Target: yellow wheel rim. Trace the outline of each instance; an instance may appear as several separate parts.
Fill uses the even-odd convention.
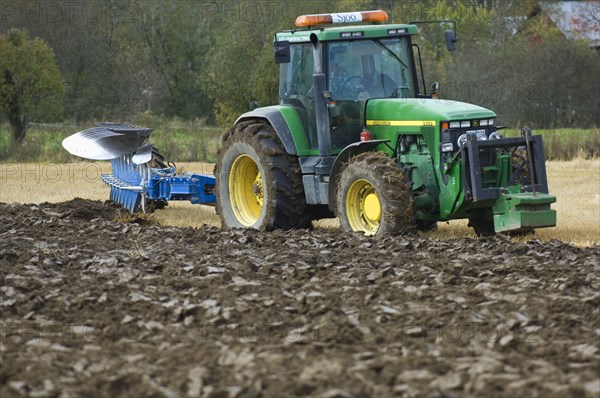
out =
[[[368,180],[361,179],[353,182],[348,190],[346,198],[346,213],[348,221],[353,231],[363,232],[369,235],[373,235],[378,231],[380,224],[382,212],[381,203],[379,197],[372,184]]]
[[[249,156],[244,154],[239,156],[234,160],[229,177],[229,190],[231,207],[236,218],[243,226],[250,227],[254,225],[258,220],[262,211],[264,200],[264,187],[259,167],[253,159]]]

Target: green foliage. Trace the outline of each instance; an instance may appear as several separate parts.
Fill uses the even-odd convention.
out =
[[[152,126],[153,130],[150,140],[168,160],[185,161],[215,162],[217,152],[225,129],[205,126],[203,121],[198,119],[190,121],[179,118],[170,119],[154,116],[148,113],[143,113],[131,119],[134,124],[145,126]],[[79,126],[42,124],[32,127],[21,145],[17,147],[9,146],[11,134],[7,125],[0,125],[0,162],[74,162],[81,161],[81,158],[70,155],[62,146],[62,140],[78,131],[91,127],[92,123]]]
[[[274,98],[264,95],[260,95],[263,87],[267,91],[269,86],[276,86],[278,74],[268,50],[272,45],[273,32],[268,32],[261,20],[254,23],[245,19],[237,24],[224,24],[219,27],[219,33],[216,37],[208,55],[208,72],[204,78],[204,83],[214,104],[214,114],[217,124],[225,126],[230,124],[242,113],[249,110],[249,101],[254,100],[268,100],[262,104],[273,103]],[[224,2],[224,7],[233,7],[233,2]],[[265,62],[267,58],[272,62]]]
[[[192,119],[208,113],[210,109],[202,82],[202,76],[206,74],[206,54],[209,48],[211,37],[209,33],[207,24],[203,23],[202,7],[198,3],[189,1],[181,1],[153,2],[140,3],[140,9],[142,13],[139,26],[144,43],[148,49],[151,60],[167,88],[165,113],[170,116],[180,116],[188,119]]]
[[[75,126],[72,127],[74,131],[59,125],[53,126],[53,125],[30,127],[27,135],[20,146],[15,146],[11,145],[11,134],[8,126],[2,125],[0,128],[0,161],[7,162],[54,162],[59,163],[72,161],[74,162],[81,161],[81,158],[71,156],[62,146],[62,140],[77,130]]]
[[[294,21],[287,18],[290,10],[298,10],[304,13],[323,12],[323,5],[313,1],[300,4],[294,0],[287,0],[271,3],[264,2],[246,3],[233,0],[219,2],[223,10],[231,10],[231,14],[217,16],[212,20],[211,29],[214,39],[206,58],[208,72],[203,78],[204,84],[209,90],[209,96],[213,104],[213,117],[219,126],[229,126],[241,114],[248,111],[250,102],[256,100],[263,106],[270,105],[278,103],[279,66],[274,63],[273,42],[275,32],[291,28]],[[335,6],[344,10],[346,1],[341,1]],[[328,6],[332,4],[323,3]]]
[[[511,7],[487,9],[479,5],[459,3],[455,8],[449,8],[444,14],[458,22],[458,47],[456,52],[449,53],[440,48],[444,41],[430,38],[423,44],[426,69],[430,71],[429,78],[433,80],[432,71],[436,72],[441,83],[443,98],[473,103],[492,109],[498,114],[500,123],[513,127],[529,126],[544,129],[568,126],[595,127],[600,123],[600,81],[597,77],[600,72],[600,57],[586,42],[566,39],[560,31],[540,18],[523,22],[511,14]],[[447,7],[447,1],[440,1],[436,7]]]
[[[202,119],[196,119],[191,121],[180,118],[175,118],[169,119],[156,116],[148,113],[138,115],[132,119],[133,123],[143,126],[152,126],[153,130],[150,140],[167,159],[177,161],[189,161],[216,162],[216,154],[219,148],[221,137],[225,131],[223,128],[211,127],[207,127]]]
[[[25,27],[35,36],[42,37],[53,48],[67,88],[65,107],[67,118],[76,123],[91,120],[127,120],[133,115],[148,111],[170,118],[199,119],[225,127],[249,108],[249,101],[258,100],[262,106],[278,103],[278,66],[273,63],[272,43],[275,32],[292,28],[296,16],[302,14],[373,9],[385,9],[396,23],[424,20],[452,19],[458,23],[457,51],[451,53],[445,50],[444,31],[453,25],[445,23],[420,25],[421,33],[414,39],[421,49],[427,90],[433,81],[441,82],[441,97],[479,104],[497,112],[502,123],[515,127],[526,124],[536,128],[575,127],[593,127],[599,125],[600,89],[599,85],[600,57],[584,43],[564,39],[564,35],[540,18],[538,0],[433,0],[411,1],[375,0],[300,1],[294,0],[244,2],[237,0],[202,2],[186,0],[108,0],[101,2],[74,2],[71,14],[65,2],[61,19],[51,22],[43,19],[44,10],[50,10],[47,0],[28,0],[28,10],[38,10],[41,18],[25,18],[18,12],[4,14],[2,30]],[[48,111],[38,116],[46,119],[52,112]],[[36,113],[31,118],[41,121]]]
[[[600,158],[600,129],[585,130],[569,129],[558,129],[556,130],[546,130],[534,131],[534,134],[539,134],[543,136],[545,155],[548,160],[571,160],[575,158],[592,159]],[[515,137],[520,135],[520,130],[504,130],[503,133],[508,137]]]
[[[13,29],[4,34],[0,34],[0,89],[0,111],[7,117],[11,124],[14,142],[20,144],[24,138],[28,120],[52,121],[61,116],[62,110],[62,102],[65,90],[63,81],[55,61],[53,52],[42,39],[36,38],[30,39],[28,35],[24,30]]]

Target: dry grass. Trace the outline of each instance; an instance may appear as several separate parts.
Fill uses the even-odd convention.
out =
[[[108,189],[100,179],[100,174],[110,172],[110,164],[106,162],[79,162],[71,163],[0,163],[0,202],[34,203],[66,201],[77,197],[95,200],[108,200]]]
[[[585,160],[580,158],[570,161],[550,161],[546,162],[550,194],[557,196],[557,202],[551,206],[557,211],[557,227],[536,230],[536,237],[545,240],[558,239],[562,241],[580,246],[600,245],[600,159]],[[474,236],[471,229],[467,227],[467,220],[458,220],[447,223],[438,223],[439,229],[429,235],[433,237],[443,239],[469,235]],[[516,241],[530,239],[526,236],[512,239]]]
[[[547,168],[551,193],[557,196],[557,203],[552,206],[558,213],[558,227],[537,230],[536,236],[544,240],[557,239],[580,246],[600,245],[600,159],[589,160],[577,159],[572,161],[559,162],[553,161],[547,163]],[[78,197],[96,200],[106,200],[108,196],[108,189],[99,179],[99,174],[109,172],[111,166],[105,162],[83,162],[79,163],[55,164],[50,163],[4,164],[0,163],[0,202],[40,203],[65,201]],[[219,220],[212,207],[193,205],[186,202],[171,202],[167,208],[154,214],[157,221],[164,225],[198,227],[204,225],[219,226]],[[439,223],[439,230],[425,235],[440,239],[448,239],[467,236],[474,236],[464,221],[454,221],[449,223]],[[210,173],[213,166],[203,163],[187,163],[179,165],[188,170],[201,173]],[[316,223],[316,228],[338,228],[338,220],[324,220]]]

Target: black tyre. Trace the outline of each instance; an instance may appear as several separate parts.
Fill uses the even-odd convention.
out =
[[[418,220],[416,224],[416,228],[418,231],[427,232],[431,232],[437,230],[437,222],[433,221]]]
[[[350,160],[340,177],[337,188],[336,211],[342,230],[352,232],[362,232],[369,235],[382,235],[415,232],[416,220],[410,183],[400,168],[386,154],[377,152],[369,152],[358,155]]]
[[[470,218],[467,226],[472,228],[477,236],[486,237],[494,236],[495,234],[494,224],[492,220],[490,220],[483,218]]]
[[[214,172],[216,179],[215,191],[217,196],[216,209],[224,228],[252,228],[260,230],[286,229],[307,227],[310,223],[310,219],[307,215],[307,207],[302,182],[302,176],[297,157],[287,154],[274,130],[270,125],[258,120],[252,120],[237,124],[223,136],[222,142]]]

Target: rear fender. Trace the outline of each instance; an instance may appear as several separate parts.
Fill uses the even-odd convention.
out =
[[[254,119],[259,119],[266,120],[274,129],[281,141],[287,153],[291,155],[297,155],[298,153],[297,148],[292,135],[292,132],[285,118],[279,109],[275,108],[266,107],[264,108],[258,108],[243,114],[234,122],[237,124],[243,121]]]

